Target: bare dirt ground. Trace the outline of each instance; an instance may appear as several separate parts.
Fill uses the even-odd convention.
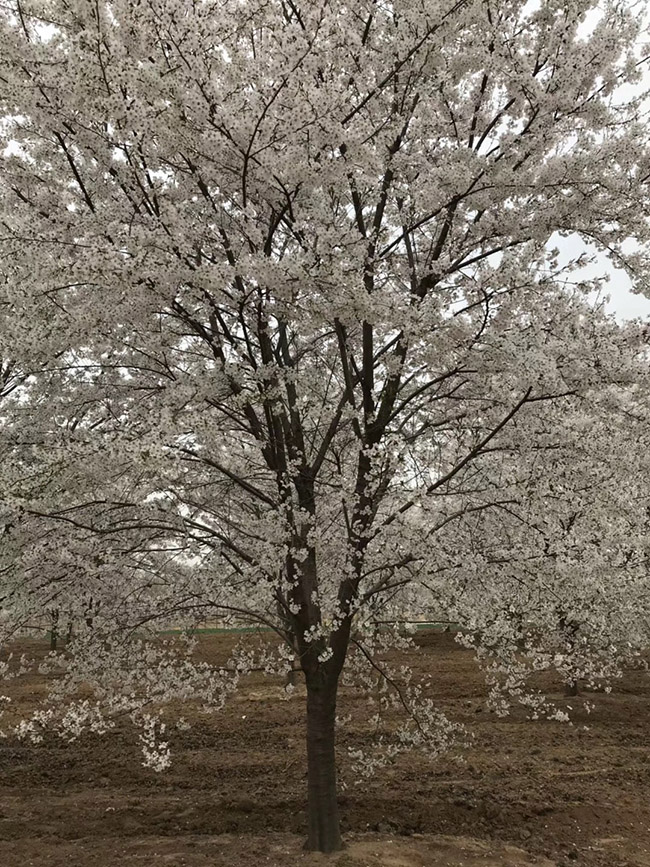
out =
[[[485,684],[471,654],[459,648],[449,634],[422,634],[422,648],[412,667],[433,672],[436,702],[449,716],[470,726],[476,737],[462,764],[450,757],[428,764],[417,753],[404,756],[363,785],[348,787],[340,799],[346,851],[330,857],[303,853],[305,770],[302,691],[285,701],[280,684],[253,675],[223,712],[208,717],[185,713],[193,722],[191,730],[172,733],[173,766],[162,775],[141,767],[136,734],[126,726],[101,738],[86,735],[72,745],[53,737],[36,746],[11,739],[0,741],[0,864],[4,867],[148,867],[245,867],[255,865],[319,867],[561,867],[650,867],[650,676],[633,671],[609,694],[591,695],[596,711],[574,713],[574,724],[526,720],[522,711],[502,720],[484,709]],[[360,698],[344,688],[340,702],[341,714],[352,713],[352,721],[339,736],[342,768],[347,746],[361,743],[367,735],[368,708]],[[31,675],[10,684],[15,710],[27,711],[44,691],[44,678]],[[201,639],[206,658],[223,659],[233,638],[217,635]]]

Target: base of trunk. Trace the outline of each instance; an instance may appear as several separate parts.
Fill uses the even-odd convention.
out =
[[[337,842],[329,842],[324,838],[314,842],[308,837],[302,847],[304,851],[311,852],[319,852],[323,854],[330,854],[344,850],[344,845],[340,837]]]

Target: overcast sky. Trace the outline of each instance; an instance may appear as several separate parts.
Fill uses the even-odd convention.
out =
[[[614,313],[619,321],[627,320],[639,317],[646,321],[650,321],[650,300],[643,296],[635,295],[629,291],[629,282],[624,274],[618,271],[612,279],[608,291],[611,297],[607,306],[607,310]]]
[[[610,296],[610,300],[607,305],[607,310],[615,315],[620,322],[640,317],[645,321],[650,321],[650,299],[630,292],[631,283],[625,272],[619,268],[615,268],[604,253],[597,253],[595,262],[577,273],[581,277],[592,279],[605,273],[610,275],[610,280],[603,293]],[[589,247],[576,235],[566,238],[553,235],[550,244],[560,250],[560,262],[564,262],[577,257],[582,252],[596,253],[596,247]]]

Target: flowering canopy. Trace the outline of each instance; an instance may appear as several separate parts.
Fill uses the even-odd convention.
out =
[[[618,393],[611,413],[607,395],[645,377],[639,334],[621,333],[584,299],[604,281],[580,279],[584,256],[562,265],[550,243],[554,234],[576,233],[629,272],[635,291],[647,291],[649,163],[643,94],[621,87],[641,80],[640,15],[632,2],[494,0],[322,0],[301,4],[288,0],[106,0],[10,0],[0,10],[0,106],[5,153],[0,195],[2,283],[0,334],[5,382],[19,384],[2,404],[3,446],[10,459],[1,479],[8,534],[5,603],[13,624],[29,621],[28,612],[61,607],[93,625],[77,637],[78,674],[116,702],[127,701],[107,671],[140,671],[139,689],[160,699],[188,690],[214,698],[220,678],[177,677],[166,658],[146,655],[139,644],[145,626],[238,616],[273,626],[299,655],[310,695],[336,691],[355,617],[360,626],[387,604],[418,604],[423,580],[461,562],[464,583],[486,567],[486,549],[500,549],[521,578],[532,559],[561,574],[557,545],[580,549],[604,530],[626,484],[622,466],[611,499],[593,474],[626,405]],[[495,602],[491,642],[503,631],[503,593],[477,597],[463,615],[473,629],[475,606]],[[335,848],[334,837],[310,820],[311,846]],[[555,606],[535,570],[530,578],[540,610]],[[640,490],[625,502],[636,534]],[[543,458],[568,418],[557,460]],[[548,512],[547,549],[533,527]],[[583,429],[594,422],[595,448],[584,447]],[[129,652],[123,638],[136,628],[139,636]],[[495,589],[504,576],[488,570]]]

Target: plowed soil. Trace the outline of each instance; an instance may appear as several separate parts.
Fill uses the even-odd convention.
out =
[[[340,800],[346,850],[330,858],[301,852],[305,823],[305,755],[303,741],[304,691],[299,687],[288,701],[279,682],[253,674],[222,712],[208,717],[183,711],[193,728],[172,733],[173,766],[161,775],[142,767],[136,733],[125,725],[102,737],[87,735],[70,744],[51,736],[38,746],[8,738],[0,742],[0,866],[5,867],[156,867],[220,867],[316,865],[343,867],[542,867],[650,867],[650,676],[632,671],[608,693],[589,694],[597,709],[588,715],[575,700],[561,698],[560,684],[546,683],[561,703],[574,706],[573,724],[527,720],[520,710],[502,720],[485,709],[485,682],[471,654],[459,648],[450,635],[429,633],[420,636],[421,650],[411,662],[414,668],[434,673],[434,698],[442,710],[474,731],[475,741],[463,754],[464,762],[448,756],[430,763],[411,752],[362,785],[348,785]],[[339,736],[341,775],[345,780],[346,748],[364,741],[368,709],[361,697],[343,688],[339,713],[353,717]],[[13,713],[32,709],[46,687],[43,676],[30,675],[9,684]],[[202,638],[202,654],[211,659],[223,659],[234,638],[212,634]]]

